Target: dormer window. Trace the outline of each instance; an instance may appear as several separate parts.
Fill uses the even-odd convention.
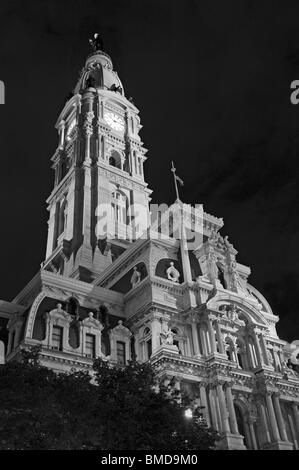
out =
[[[86,337],[85,350],[86,356],[89,357],[94,358],[95,356],[95,335],[86,333],[85,339]]]
[[[121,341],[117,341],[117,363],[121,365],[125,365],[126,363],[125,345],[125,342]]]
[[[53,325],[52,334],[52,348],[56,350],[62,351],[63,339],[63,329],[61,326]]]
[[[88,87],[97,88],[103,88],[103,72],[102,65],[99,63],[95,63],[86,76],[84,81],[83,88],[90,88]]]

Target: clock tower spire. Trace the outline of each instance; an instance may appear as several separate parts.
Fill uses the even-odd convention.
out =
[[[56,123],[59,137],[58,146],[51,160],[55,175],[53,191],[47,201],[50,214],[46,258],[43,264],[44,269],[89,282],[97,276],[122,253],[139,234],[139,229],[135,223],[137,215],[134,208],[142,209],[147,216],[150,191],[144,179],[143,167],[146,151],[139,135],[141,127],[138,108],[125,96],[124,86],[113,67],[111,58],[103,49],[103,43],[97,33],[89,41],[93,49],[87,59],[71,97],[67,101]]]

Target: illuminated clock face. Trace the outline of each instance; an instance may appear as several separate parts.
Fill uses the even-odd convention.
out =
[[[107,112],[105,115],[105,120],[112,128],[113,129],[117,131],[123,131],[124,129],[124,124],[123,119],[119,116],[111,112]]]

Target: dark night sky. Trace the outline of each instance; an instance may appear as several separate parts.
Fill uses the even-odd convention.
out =
[[[57,137],[54,125],[68,94],[72,90],[89,51],[88,39],[93,32],[99,32],[124,85],[127,96],[132,96],[139,110],[143,127],[140,135],[149,151],[146,167],[146,178],[153,192],[153,202],[173,202],[175,196],[169,169],[171,160],[175,161],[179,176],[186,182],[181,195],[185,202],[203,203],[206,211],[224,219],[223,235],[227,234],[239,253],[238,261],[251,266],[250,282],[265,295],[281,319],[278,330],[283,339],[299,339],[298,283],[299,265],[297,241],[299,229],[298,202],[299,107],[290,103],[290,82],[299,78],[299,1],[266,1],[134,0],[24,1],[2,0],[0,10],[0,79],[6,83],[6,104],[0,107],[1,180],[0,185],[1,223],[1,281],[0,298],[11,300],[37,271],[45,255],[48,216],[45,201],[52,189],[53,180],[50,159],[57,145]]]

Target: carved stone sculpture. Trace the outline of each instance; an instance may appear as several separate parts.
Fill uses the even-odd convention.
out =
[[[174,262],[170,262],[170,265],[166,271],[167,275],[167,278],[173,282],[178,283],[179,281],[180,274],[178,270],[174,267]]]
[[[236,306],[233,304],[232,304],[227,311],[227,316],[230,320],[235,321],[239,320],[238,319],[238,312]]]
[[[274,361],[273,357],[270,351],[268,349],[267,351],[267,355],[269,364],[271,365],[275,362]]]
[[[169,328],[168,330],[164,330],[161,334],[160,332],[161,341],[163,345],[173,345],[174,334]]]
[[[141,273],[138,271],[136,265],[133,269],[133,273],[130,281],[132,285],[132,287],[134,287],[138,284],[140,283],[141,279]]]

